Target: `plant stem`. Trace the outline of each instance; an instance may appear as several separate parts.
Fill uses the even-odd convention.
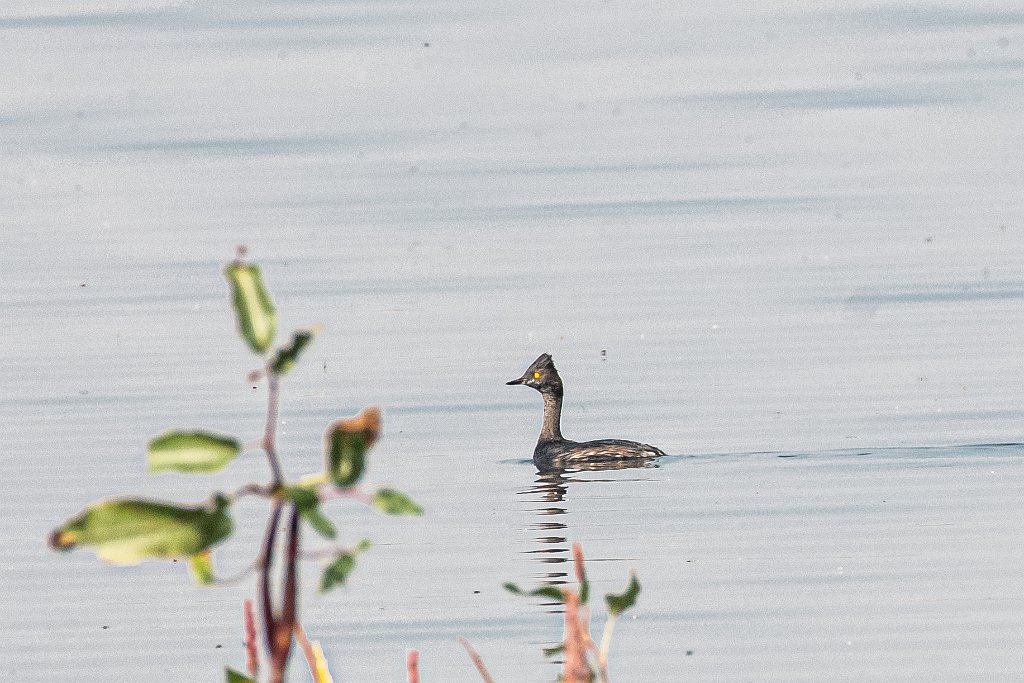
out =
[[[279,385],[280,377],[267,365],[268,399],[267,413],[263,441],[263,448],[267,455],[273,478],[273,486],[275,487],[283,483],[284,479],[282,469],[276,451],[276,433],[279,410],[280,390]]]
[[[584,621],[585,607],[581,606],[578,594],[570,589],[563,589],[565,609],[564,616],[565,628],[563,658],[563,678],[566,683],[589,683],[592,679],[592,673],[587,658],[587,651],[588,643],[592,642],[587,633]]]
[[[292,504],[289,522],[288,539],[284,585],[282,620],[287,624],[289,631],[292,631],[297,620],[297,603],[298,581],[297,566],[299,539],[299,519],[300,515],[297,506]]]
[[[465,648],[482,679],[486,683],[494,683],[493,679],[490,675],[481,657],[465,638],[460,637],[458,640],[463,647]]]
[[[257,568],[256,563],[253,562],[243,569],[230,576],[216,578],[214,584],[218,586],[229,586],[236,585],[246,580]]]
[[[271,665],[270,683],[281,683],[284,679],[295,624],[297,579],[295,569],[298,541],[298,511],[295,505],[291,505],[286,553],[283,589],[281,594],[282,608],[279,615],[275,615],[270,587],[274,549],[278,526],[284,502],[275,498],[269,519],[258,565],[260,572],[260,592],[264,631]],[[267,413],[262,443],[273,477],[270,489],[274,490],[283,485],[284,475],[276,449],[276,438],[280,396],[280,378],[268,364],[265,371],[268,383]]]
[[[417,650],[410,650],[407,655],[407,675],[408,679],[407,683],[420,683],[419,670],[418,671],[419,653]]]
[[[274,492],[272,487],[253,483],[249,483],[235,490],[231,495],[232,500],[248,496],[257,496],[265,498],[271,498]]]
[[[347,498],[369,506],[373,506],[374,496],[366,493],[354,487],[348,488],[342,488],[332,485],[321,486],[317,492],[322,502],[343,498]]]
[[[324,660],[322,650],[318,653],[318,644],[316,645],[310,641],[300,623],[296,622],[294,630],[295,638],[304,654],[314,683],[332,683],[333,680],[326,668],[326,663]]]
[[[283,682],[295,628],[297,611],[297,563],[299,536],[299,513],[296,505],[290,505],[290,511],[282,591],[282,608],[279,615],[275,620],[272,638],[273,645],[271,649],[272,674],[271,683],[279,683]]]
[[[597,656],[599,673],[599,680],[603,683],[609,683],[610,679],[608,671],[608,657],[612,634],[616,620],[615,616],[609,614],[604,627],[602,639],[599,651]]]
[[[257,631],[252,601],[250,600],[244,600],[244,620],[246,636],[247,669],[252,678],[257,678],[259,671],[259,660],[257,644]]]
[[[273,559],[273,553],[282,506],[282,501],[275,500],[269,517],[264,539],[257,565],[259,576],[260,606],[267,651],[273,657],[274,647],[275,620],[270,587],[270,582]]]

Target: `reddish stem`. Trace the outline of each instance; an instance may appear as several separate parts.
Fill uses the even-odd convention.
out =
[[[273,662],[274,644],[274,637],[276,621],[274,614],[270,584],[273,559],[273,553],[282,506],[281,501],[275,501],[273,505],[266,530],[260,557],[257,564],[259,576],[260,606],[267,651],[271,656]]]
[[[331,485],[323,485],[318,490],[318,495],[322,503],[325,502],[342,498],[347,498],[372,507],[374,496],[366,493],[356,488],[341,488]]]
[[[284,680],[284,668],[290,647],[291,635],[289,630],[288,641],[282,652],[279,645],[281,621],[275,616],[270,585],[276,537],[283,503],[275,498],[272,508],[258,562],[260,602],[266,646],[271,665],[270,682],[279,683]],[[271,491],[283,483],[283,474],[276,451],[276,431],[280,393],[279,388],[279,377],[267,366],[268,389],[267,411],[262,446],[267,456],[273,479]]]
[[[284,482],[283,472],[276,451],[276,431],[279,412],[280,384],[280,377],[267,366],[268,386],[268,406],[263,441],[263,448],[267,455],[272,473],[274,487]]]
[[[461,637],[457,639],[467,652],[481,677],[485,683],[494,683],[493,679],[490,675],[484,663],[482,658],[465,638]]]
[[[418,668],[419,654],[417,650],[410,650],[407,655],[407,671],[408,683],[420,683]]]
[[[563,676],[565,683],[589,683],[592,679],[592,672],[587,661],[587,647],[589,638],[583,625],[579,597],[573,590],[563,589],[565,600],[565,628]]]
[[[257,632],[252,600],[246,599],[244,603],[245,642],[247,654],[247,669],[249,673],[254,679],[258,677],[259,661],[257,643]]]
[[[275,677],[280,675],[282,680],[286,669],[297,618],[297,562],[299,538],[299,514],[296,506],[292,505],[290,511],[284,573],[282,591],[282,609],[274,625],[273,644],[271,655]]]
[[[582,584],[586,579],[584,558],[581,544],[577,542],[572,547],[575,571],[577,581]]]
[[[315,683],[320,683],[325,679],[320,676],[320,671],[318,665],[316,652],[312,643],[308,638],[300,623],[295,623],[294,634],[297,641],[306,658],[310,673]]]

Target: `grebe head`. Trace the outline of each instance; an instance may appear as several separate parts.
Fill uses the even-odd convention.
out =
[[[533,388],[544,394],[551,394],[560,398],[563,392],[563,388],[561,380],[549,354],[545,353],[536,359],[520,378],[507,382],[508,385],[525,385]]]

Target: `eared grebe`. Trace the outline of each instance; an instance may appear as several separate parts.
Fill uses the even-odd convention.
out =
[[[607,439],[584,442],[576,442],[564,439],[560,431],[560,416],[563,398],[563,385],[550,355],[546,353],[539,356],[520,378],[507,382],[508,385],[525,385],[540,391],[544,402],[544,410],[542,427],[533,458],[535,464],[540,470],[545,471],[597,463],[633,465],[664,454],[660,449],[646,444],[625,440]]]

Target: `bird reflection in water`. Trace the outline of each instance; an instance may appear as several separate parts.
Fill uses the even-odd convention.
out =
[[[568,537],[578,535],[569,527],[572,519],[567,495],[571,486],[577,487],[590,483],[611,483],[623,481],[623,477],[593,477],[581,473],[589,472],[658,467],[649,458],[639,462],[589,463],[575,469],[538,472],[533,485],[517,494],[525,497],[527,511],[536,514],[536,521],[527,526],[532,538],[530,549],[523,551],[543,566],[544,570],[534,574],[533,578],[542,585],[559,586],[567,585],[570,589],[578,591],[572,553],[572,542],[580,539]],[[562,641],[548,642],[544,649],[551,657],[550,664],[560,668],[564,663],[561,653]],[[537,605],[549,614],[565,614],[564,602],[542,597]],[[626,479],[647,478],[640,476]]]
[[[528,554],[535,556],[536,561],[548,565],[561,565],[570,561],[570,544],[566,536],[568,527],[566,516],[570,511],[563,505],[568,491],[568,485],[574,480],[561,471],[538,473],[534,486],[520,493],[529,497],[530,502],[540,503],[540,507],[530,508],[540,518],[528,527],[537,548],[524,551]],[[568,569],[556,566],[534,576],[542,582],[551,585],[565,584],[568,579]]]
[[[577,486],[590,483],[609,483],[621,480],[620,478],[595,478],[578,475],[582,472],[606,471],[658,467],[649,458],[635,461],[620,461],[612,463],[589,463],[571,470],[562,470],[538,473],[532,487],[519,492],[528,502],[539,505],[527,509],[537,515],[537,520],[528,526],[533,542],[530,549],[524,552],[547,567],[533,576],[542,584],[560,586],[575,580],[572,563],[570,511],[567,501],[570,486]],[[549,603],[552,612],[562,612],[561,603]]]

